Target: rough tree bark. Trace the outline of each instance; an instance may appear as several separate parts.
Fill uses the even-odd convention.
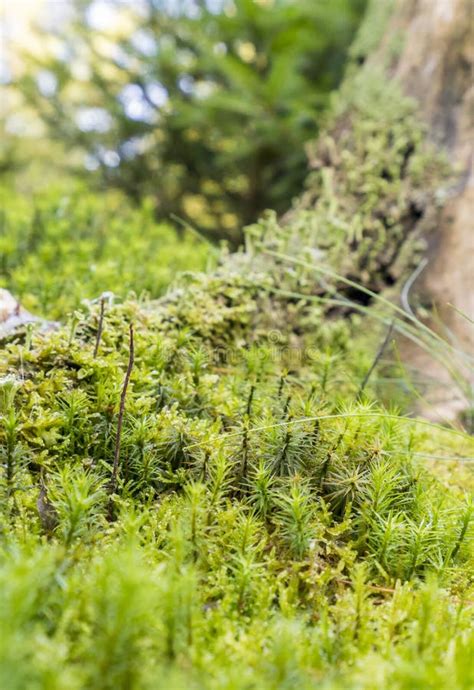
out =
[[[447,200],[435,230],[428,239],[429,243],[426,267],[416,284],[422,300],[436,310],[438,324],[432,325],[439,328],[439,322],[464,351],[474,354],[474,327],[467,319],[474,319],[474,229],[473,224],[474,200],[473,142],[474,84],[473,76],[474,40],[474,5],[471,0],[398,0],[390,19],[379,47],[369,59],[375,63],[385,58],[395,35],[402,39],[402,50],[391,59],[387,76],[399,83],[407,95],[416,99],[421,114],[428,127],[429,137],[448,157],[456,172],[454,182],[447,190]],[[404,358],[422,371],[428,372],[441,384],[432,388],[429,403],[422,411],[427,416],[444,418],[453,416],[466,404],[449,385],[448,374],[423,352],[404,342],[403,350]]]

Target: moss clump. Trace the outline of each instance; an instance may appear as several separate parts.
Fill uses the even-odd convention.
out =
[[[38,688],[261,690],[337,688],[465,688],[470,685],[471,619],[466,603],[472,598],[472,504],[461,491],[444,486],[423,464],[423,455],[434,450],[419,424],[377,404],[371,379],[362,395],[360,388],[375,355],[354,335],[370,327],[355,312],[372,301],[347,278],[380,293],[407,269],[419,228],[434,203],[439,178],[436,160],[427,148],[413,106],[394,89],[364,72],[352,89],[346,85],[325,137],[312,154],[314,170],[305,196],[283,223],[270,214],[246,231],[246,247],[233,256],[223,255],[214,273],[183,276],[161,300],[134,299],[104,303],[85,302],[57,332],[19,334],[5,347],[0,366],[1,539],[0,560],[0,685],[11,689]],[[124,403],[120,450],[117,456],[117,423],[127,366],[131,366],[129,324],[135,331],[133,368]],[[451,432],[450,453],[472,457],[472,438]],[[437,429],[438,451],[449,431]],[[369,312],[383,321],[388,318],[371,308]]]
[[[337,98],[327,132],[309,151],[312,172],[308,178],[308,189],[291,217],[298,233],[307,225],[302,245],[309,257],[315,246],[319,248],[325,261],[340,273],[378,292],[396,283],[413,264],[426,236],[434,226],[441,203],[440,187],[448,172],[447,163],[428,144],[413,101],[403,97],[395,83],[387,84],[381,71],[368,66],[345,84]]]
[[[326,347],[331,346],[322,370],[317,333],[301,336],[298,364],[286,342],[272,343],[272,331],[254,330],[252,345],[243,338],[250,314],[240,308],[237,313],[216,296],[213,318],[207,321],[208,302],[200,302],[199,290],[193,290],[196,297],[192,318],[176,308],[176,296],[157,307],[133,302],[107,306],[97,357],[94,353],[99,314],[95,304],[55,334],[35,336],[28,346],[11,345],[2,367],[5,382],[14,381],[15,390],[5,398],[2,438],[13,457],[22,456],[19,471],[29,489],[22,489],[22,501],[33,496],[48,478],[67,468],[86,466],[96,485],[106,485],[116,441],[116,418],[126,364],[127,322],[134,320],[136,336],[134,369],[128,394],[121,452],[119,497],[149,501],[191,482],[205,482],[221,468],[221,494],[250,508],[260,506],[266,519],[296,484],[310,502],[321,501],[331,510],[331,521],[348,520],[346,536],[366,559],[379,558],[375,576],[408,578],[430,567],[449,563],[451,544],[459,524],[452,507],[442,508],[442,493],[414,461],[412,427],[374,407],[343,404],[355,394],[358,380],[340,381],[341,371],[357,373],[357,352],[350,353],[347,341],[326,335]],[[411,563],[410,548],[420,520],[425,523],[427,546]],[[306,534],[303,523],[298,557],[307,554],[312,526]],[[261,481],[265,484],[269,504],[264,508]],[[18,491],[10,489],[9,499],[18,498]],[[10,501],[13,517],[20,508]],[[219,288],[218,297],[233,295]],[[433,522],[433,510],[442,511]],[[385,521],[391,521],[383,538]],[[278,520],[272,527],[278,534]],[[446,527],[451,520],[453,533]]]
[[[416,425],[366,401],[350,404],[371,358],[337,329],[303,329],[293,350],[289,333],[282,331],[278,343],[255,311],[255,300],[241,279],[217,276],[198,279],[158,303],[132,301],[106,305],[97,357],[94,353],[100,316],[98,304],[89,305],[56,333],[34,335],[29,342],[10,343],[1,364],[2,532],[0,568],[4,605],[0,614],[3,633],[0,672],[10,687],[135,688],[251,688],[314,687],[315,677],[327,687],[403,688],[416,682],[435,689],[456,677],[453,687],[462,688],[468,673],[469,616],[462,603],[468,595],[472,507],[462,495],[449,492],[424,469],[416,455],[423,441]],[[128,359],[128,322],[135,323],[135,361],[127,394],[116,491],[110,495],[119,401]],[[186,298],[195,298],[191,311]]]

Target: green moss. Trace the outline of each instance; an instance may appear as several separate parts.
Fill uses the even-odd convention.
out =
[[[403,97],[398,87],[388,82],[380,70],[372,68],[362,70],[344,85],[334,104],[332,120],[328,122],[327,133],[309,151],[312,172],[308,179],[308,189],[293,214],[294,236],[287,239],[288,253],[295,254],[296,238],[302,234],[302,253],[309,258],[316,248],[320,251],[319,257],[341,274],[352,277],[358,282],[378,292],[398,281],[415,261],[423,239],[435,225],[440,204],[438,191],[449,170],[446,161],[428,145],[414,102]]]
[[[172,227],[155,222],[150,204],[134,210],[120,195],[109,192],[91,194],[84,186],[70,184],[66,187],[59,185],[38,195],[33,204],[19,194],[4,190],[0,200],[2,210],[0,217],[0,286],[8,289],[20,300],[25,308],[49,318],[62,319],[81,304],[81,300],[98,298],[102,292],[110,291],[123,298],[133,291],[137,296],[146,293],[154,298],[161,295],[179,272],[190,270],[203,270],[212,260],[212,253],[206,243],[186,233],[186,239],[178,238]]]
[[[369,362],[368,353],[333,327],[327,334],[304,332],[293,351],[284,330],[278,339],[262,323],[241,277],[197,278],[160,302],[107,303],[98,354],[94,357],[100,306],[92,304],[56,333],[34,335],[30,344],[10,344],[1,364],[3,393],[0,414],[0,445],[11,453],[13,472],[10,484],[2,474],[2,547],[0,554],[2,649],[0,672],[10,687],[145,688],[250,688],[315,687],[315,678],[327,688],[404,688],[418,682],[425,687],[464,687],[468,677],[469,615],[460,602],[469,596],[469,569],[472,508],[463,496],[441,486],[416,457],[426,441],[415,425],[367,404],[348,405]],[[116,439],[118,405],[128,359],[128,322],[135,323],[135,360],[126,400],[114,518],[111,523],[109,487]]]
[[[246,230],[246,247],[232,256],[224,252],[212,273],[181,276],[161,299],[109,299],[101,323],[100,304],[68,295],[66,303],[79,308],[57,332],[19,334],[6,345],[0,364],[0,587],[0,685],[10,688],[162,688],[219,690],[344,689],[466,688],[471,685],[472,622],[466,602],[472,599],[472,505],[462,489],[427,469],[424,458],[444,454],[472,457],[472,438],[446,429],[427,427],[383,407],[376,397],[377,371],[361,396],[360,386],[374,362],[380,331],[370,319],[391,320],[372,296],[354,288],[348,277],[380,294],[403,276],[414,260],[418,233],[430,225],[443,166],[427,144],[413,104],[377,72],[365,70],[342,90],[323,138],[310,153],[313,169],[305,196],[283,222],[270,213]],[[139,268],[146,283],[156,272],[146,239]],[[120,450],[117,456],[118,418],[126,371],[131,366],[131,380],[125,395]],[[9,253],[9,285],[18,284],[19,256]],[[109,245],[125,259],[128,247]],[[134,325],[134,354],[131,359],[130,322]],[[92,296],[111,284],[94,284]],[[110,485],[117,459],[117,483]]]

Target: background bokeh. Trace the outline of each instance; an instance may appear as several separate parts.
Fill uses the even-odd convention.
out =
[[[0,183],[2,187],[0,227],[0,285],[13,291],[27,307],[57,318],[106,289],[123,296],[131,291],[159,296],[180,270],[201,270],[211,261],[214,253],[207,242],[225,241],[233,249],[242,241],[242,230],[268,208],[282,214],[303,189],[307,169],[305,145],[317,136],[334,90],[342,79],[351,41],[363,14],[365,0],[115,0],[23,0],[17,4],[5,3],[2,12]]]

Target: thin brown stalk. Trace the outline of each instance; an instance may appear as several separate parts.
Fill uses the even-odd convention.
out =
[[[105,306],[105,299],[103,296],[100,300],[100,308],[99,321],[94,350],[93,357],[96,358],[98,354],[102,333],[103,329],[103,325]]]
[[[128,364],[122,389],[117,426],[113,468],[110,486],[110,493],[112,494],[116,491],[119,469],[120,451],[123,419],[125,407],[126,396],[134,362],[134,335],[133,324],[130,324],[129,329],[129,355]]]
[[[359,389],[356,396],[356,400],[360,398],[374,370],[382,357],[389,342],[394,328],[395,320],[393,319],[386,334],[384,339],[377,352],[373,361],[360,385]]]

